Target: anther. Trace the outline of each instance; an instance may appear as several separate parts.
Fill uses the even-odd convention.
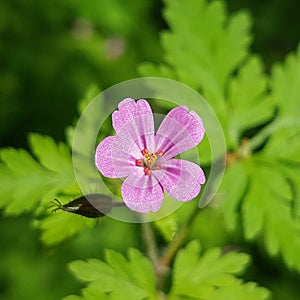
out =
[[[164,153],[162,152],[164,151],[159,150],[156,152],[156,155],[161,157],[161,155],[162,157]]]
[[[136,166],[142,167],[143,165],[143,160],[141,159],[137,159],[135,162]]]
[[[151,173],[151,169],[149,168],[144,168],[144,174],[146,175],[150,175]]]
[[[143,156],[148,153],[148,151],[145,147],[145,149],[141,151],[141,152]]]

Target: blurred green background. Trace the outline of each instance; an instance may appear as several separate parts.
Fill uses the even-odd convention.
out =
[[[27,147],[26,138],[28,132],[37,132],[54,136],[58,140],[64,140],[64,128],[76,118],[76,104],[90,85],[95,82],[101,90],[126,79],[138,77],[137,66],[144,61],[160,62],[161,58],[161,49],[159,43],[159,32],[167,26],[161,14],[163,3],[158,0],[127,1],[117,0],[106,1],[102,0],[51,0],[40,1],[28,0],[0,0],[0,138],[1,146]],[[58,299],[71,293],[79,293],[80,285],[65,268],[66,263],[78,258],[101,256],[103,246],[124,252],[129,246],[139,247],[140,237],[136,225],[122,224],[109,220],[101,220],[95,229],[87,231],[70,242],[65,243],[54,249],[45,248],[39,241],[39,233],[30,226],[31,215],[16,218],[1,217],[1,232],[0,299],[22,300],[31,299]],[[300,23],[299,1],[295,0],[268,0],[264,1],[238,0],[226,0],[230,12],[247,8],[252,14],[254,21],[253,34],[254,38],[253,51],[258,53],[263,57],[268,71],[273,62],[281,59],[290,51],[294,50],[299,41]],[[266,262],[265,270],[273,276],[262,278],[263,285],[269,281],[280,282],[285,288],[284,295],[296,293],[291,283],[294,279],[293,275],[282,272],[276,277],[276,267],[269,265],[265,259],[259,258]],[[118,238],[120,235],[129,237],[126,241]],[[106,230],[109,225],[108,235]]]

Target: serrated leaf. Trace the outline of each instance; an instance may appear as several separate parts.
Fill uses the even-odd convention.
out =
[[[142,287],[150,293],[148,294],[155,295],[156,293],[156,281],[153,270],[153,267],[149,260],[139,251],[133,248],[131,248],[130,250],[129,248],[128,256],[131,262],[134,262],[134,265],[130,263],[129,270],[131,273],[132,281],[136,283],[138,286]]]
[[[50,245],[54,245],[59,243],[64,240],[73,236],[83,229],[93,226],[95,224],[95,220],[86,218],[81,216],[61,211],[61,212],[52,213],[52,214],[37,222],[34,224],[42,230],[41,239],[45,244]]]
[[[245,192],[248,184],[248,177],[247,173],[242,164],[237,163],[227,167],[218,193],[224,214],[224,218],[227,226],[229,230],[235,229],[238,223],[238,219],[239,215],[237,211],[240,203]]]
[[[253,56],[240,68],[238,75],[229,82],[229,106],[230,116],[228,124],[228,128],[230,140],[233,145],[237,146],[242,134],[246,129],[253,128],[268,121],[272,116],[274,111],[274,107],[273,103],[269,97],[266,97],[267,87],[267,79],[263,72],[263,67],[261,62],[257,57]]]
[[[99,279],[101,279],[102,274],[103,274],[107,276],[113,276],[114,272],[112,268],[110,266],[103,262],[97,259],[88,259],[88,261],[79,261],[81,260],[71,262],[69,265],[70,270],[76,275],[76,277],[80,279],[88,282],[91,281],[95,281]]]
[[[226,122],[226,105],[225,100],[226,84],[230,75],[247,55],[247,50],[250,41],[249,30],[251,21],[247,13],[240,12],[229,18],[225,10],[224,4],[218,1],[208,2],[204,0],[172,1],[166,0],[166,9],[164,15],[166,20],[170,27],[170,30],[162,34],[162,42],[165,53],[165,57],[164,62],[168,64],[171,68],[164,65],[158,67],[148,64],[141,67],[142,74],[146,76],[162,76],[179,80],[202,92],[214,109],[224,125]]]
[[[270,295],[270,293],[266,288],[258,287],[255,283],[251,282],[243,284],[242,283],[241,281],[237,281],[235,285],[224,287],[221,289],[217,289],[206,299],[211,300],[234,300],[239,299],[248,300],[269,299]]]
[[[92,299],[111,299],[131,299],[135,300],[148,299],[157,299],[154,272],[150,261],[145,257],[136,249],[130,249],[128,253],[128,260],[122,255],[112,250],[106,250],[106,263],[96,259],[90,259],[86,262],[82,261],[76,261],[69,264],[70,268],[75,275],[81,279],[89,282],[88,286],[83,291],[83,299],[89,300]],[[108,296],[110,298],[102,298]]]
[[[193,241],[184,249],[179,251],[175,259],[173,277],[173,282],[170,294],[172,296],[184,296],[199,299],[207,299],[212,294],[215,289],[233,285],[237,280],[234,275],[241,272],[249,262],[249,257],[245,254],[233,252],[223,255],[219,248],[214,248],[210,249],[199,258],[200,252],[200,247],[198,241]]]
[[[248,54],[248,48],[251,40],[250,35],[251,20],[248,14],[244,12],[239,12],[230,16],[227,13],[223,2],[202,0],[174,1],[166,0],[166,7],[164,15],[170,29],[162,33],[162,41],[164,52],[164,62],[159,67],[148,63],[141,66],[140,70],[144,76],[161,76],[176,79],[190,86],[201,93],[212,107],[224,129],[224,133],[229,147],[237,147],[241,133],[250,127],[255,127],[270,118],[273,112],[271,100],[263,98],[266,88],[266,78],[262,72],[262,65],[256,57],[251,58],[229,87],[232,74],[239,68],[243,67],[243,63]],[[205,163],[209,163],[211,159],[209,150],[210,146],[205,139],[199,146]],[[191,105],[190,99],[185,99],[187,106]],[[234,103],[236,107],[231,106],[230,102]],[[227,95],[230,89],[232,95]]]
[[[299,83],[300,73],[300,47],[299,45],[297,52],[294,54],[289,54],[286,60],[283,64],[276,64],[272,71],[271,85],[272,91],[271,95],[279,108],[280,118],[287,119],[293,118],[297,120],[299,119],[300,110],[299,101],[300,87]]]
[[[286,264],[290,267],[300,270],[300,259],[298,254],[300,250],[300,220],[297,215],[295,216],[293,210],[294,202],[294,196],[288,177],[292,179],[295,175],[291,168],[283,167],[275,161],[270,162],[261,154],[253,157],[242,163],[239,162],[240,166],[235,166],[236,169],[244,168],[249,177],[249,186],[243,200],[241,194],[236,201],[241,201],[241,209],[244,234],[247,239],[252,240],[259,236],[263,236],[263,241],[266,248],[271,255],[281,254]],[[229,209],[230,215],[239,214],[239,206],[227,208],[225,203],[224,210]],[[239,223],[232,223],[237,227]],[[234,175],[231,176],[232,180],[234,180]],[[286,238],[288,232],[289,239]]]
[[[52,171],[59,172],[57,173],[69,174],[66,177],[72,176],[73,172],[70,149],[66,144],[60,143],[56,143],[50,136],[46,136],[34,133],[29,134],[29,142],[31,149],[33,153],[38,159],[41,164],[46,168]]]
[[[222,96],[225,82],[228,76],[236,67],[241,60],[245,57],[247,46],[250,40],[248,33],[250,24],[248,15],[244,13],[239,13],[235,15],[226,23],[227,16],[223,3],[215,1],[210,3],[203,1],[190,0],[185,2],[177,1],[166,1],[167,7],[165,12],[165,16],[171,28],[172,33],[166,33],[163,37],[163,45],[166,52],[166,61],[177,69],[183,81],[189,83],[193,86],[199,87],[199,84],[209,87],[213,90],[217,88]]]
[[[0,156],[2,162],[0,166],[1,171],[0,176],[1,185],[0,194],[0,206],[5,207],[6,214],[18,214],[32,210],[34,208],[49,196],[48,201],[50,201],[56,193],[61,192],[74,184],[75,180],[72,169],[71,159],[66,146],[62,144],[57,145],[50,137],[46,137],[35,134],[31,136],[32,150],[35,152],[41,163],[36,160],[26,151],[22,149],[17,150],[11,148],[1,149]]]

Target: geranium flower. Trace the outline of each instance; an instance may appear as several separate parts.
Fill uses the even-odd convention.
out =
[[[201,186],[205,181],[205,175],[200,166],[190,161],[173,158],[177,155],[196,146],[202,140],[205,130],[200,117],[193,111],[188,111],[188,107],[182,106],[176,107],[169,112],[162,122],[155,135],[153,114],[148,102],[143,99],[136,101],[130,98],[126,98],[118,104],[118,109],[112,113],[112,122],[117,135],[107,137],[97,146],[95,157],[96,166],[103,175],[110,178],[125,178],[121,190],[123,201],[129,209],[142,213],[155,212],[160,209],[164,195],[164,190],[173,198],[185,202],[193,199],[199,194]]]

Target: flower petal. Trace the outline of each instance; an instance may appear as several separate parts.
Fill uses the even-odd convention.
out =
[[[129,154],[126,152],[124,152],[116,136],[109,136],[102,140],[98,146],[96,150],[95,157],[95,162],[97,167],[102,174],[107,177],[112,178],[121,178],[127,176],[130,172],[131,168],[134,164],[134,160],[130,158]]]
[[[146,100],[142,99],[136,101],[130,98],[127,98],[120,102],[118,106],[118,110],[113,112],[112,117],[113,126],[118,135],[125,135],[124,140],[129,138],[135,142],[138,146],[140,150],[147,149],[152,152],[154,151],[154,125],[153,116],[151,108],[149,104]]]
[[[195,111],[188,111],[188,108],[184,106],[178,106],[171,110],[164,119],[161,124],[155,137],[156,149],[163,151],[166,158],[170,158],[175,156],[198,145],[203,138],[205,131],[202,120]]]
[[[203,170],[196,164],[192,162],[184,160],[178,159],[168,159],[162,167],[162,170],[158,170],[154,172],[155,176],[156,176],[163,187],[170,196],[180,201],[185,202],[191,200],[196,197],[199,193],[201,188],[201,184],[205,184],[205,176]]]
[[[163,190],[161,186],[154,176],[150,175],[145,175],[142,168],[137,167],[136,170],[129,175],[124,182],[121,189],[122,195],[123,200],[128,208],[132,210],[140,213],[144,213],[155,212],[159,210],[161,206],[163,199],[164,195]]]

